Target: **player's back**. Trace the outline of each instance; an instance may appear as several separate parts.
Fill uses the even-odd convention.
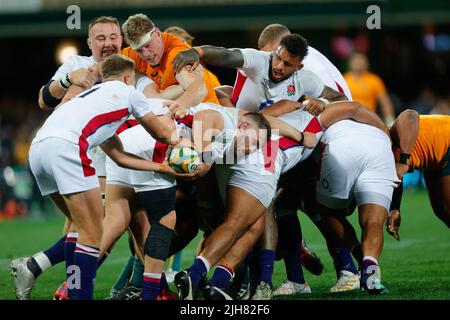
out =
[[[354,142],[362,142],[366,141],[367,137],[385,139],[389,139],[386,133],[379,129],[375,127],[362,123],[357,122],[352,120],[340,120],[329,127],[325,131],[322,137],[322,141],[325,143],[335,140],[344,138]]]
[[[55,110],[47,119],[44,124],[38,132],[32,143],[37,142],[50,137],[56,137],[64,139],[74,143],[79,143],[80,137],[84,137],[89,143],[91,148],[103,142],[112,136],[122,122],[129,116],[130,110],[130,95],[134,88],[120,81],[109,81],[93,86],[92,88],[81,93]]]
[[[413,148],[412,157],[412,163],[415,168],[428,169],[437,169],[440,163],[447,153],[450,146],[450,116],[444,115],[420,115],[419,132],[416,142]]]

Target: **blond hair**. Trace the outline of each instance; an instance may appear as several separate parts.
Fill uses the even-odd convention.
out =
[[[262,49],[264,47],[268,44],[271,43],[276,40],[284,33],[289,33],[290,35],[290,31],[286,26],[279,24],[271,24],[267,26],[266,26],[261,33],[258,40],[258,49]]]
[[[92,19],[89,24],[88,30],[91,30],[92,27],[97,24],[102,23],[109,23],[116,24],[120,30],[120,25],[117,19],[117,18],[110,16],[101,16]]]
[[[125,41],[129,44],[134,42],[147,33],[153,30],[155,27],[154,23],[144,14],[140,13],[141,14],[136,14],[131,16],[126,20],[122,26],[122,30],[124,35]]]
[[[185,42],[191,46],[192,46],[192,42],[194,39],[194,37],[187,32],[187,31],[180,27],[174,26],[170,26],[172,27],[168,27],[164,32],[169,33],[174,35],[179,39]]]
[[[123,55],[119,54],[113,54],[113,55],[106,57],[100,66],[100,72],[103,79],[111,77],[116,77],[122,75],[126,71],[130,70],[134,70],[135,62],[129,58]]]

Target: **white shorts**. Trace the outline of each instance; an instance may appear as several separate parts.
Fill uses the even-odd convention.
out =
[[[102,149],[98,146],[90,150],[92,161],[92,165],[95,169],[96,171],[96,175],[99,177],[106,177],[106,169],[105,167],[106,155]]]
[[[176,186],[176,181],[174,177],[167,174],[163,174],[151,171],[143,171],[127,169],[119,167],[113,160],[107,157],[106,162],[106,183],[126,186],[134,188],[135,192],[151,191],[164,189]],[[168,146],[158,142],[140,125],[136,125],[120,133],[120,137],[125,151],[148,160],[161,163],[168,158]]]
[[[131,170],[129,169],[123,168],[117,165],[110,157],[106,156],[105,164],[106,178],[106,184],[120,185],[132,188],[130,174],[131,176]]]
[[[369,135],[364,134],[359,136],[346,135],[326,141],[321,158],[320,180],[316,182],[317,200],[320,204],[332,209],[344,209],[349,207],[351,201],[355,198],[358,206],[369,203],[376,204],[385,207],[388,212],[392,198],[393,190],[396,185],[397,179],[394,159],[389,138],[379,130],[379,134]]]
[[[215,170],[220,193],[224,205],[226,201],[226,192],[228,184],[242,189],[248,192],[258,199],[265,208],[269,207],[275,195],[278,181],[280,174],[280,170],[278,170],[273,174],[264,172],[264,162],[256,164],[217,165],[215,166]]]
[[[37,182],[39,188],[43,196],[55,193],[65,195],[89,190],[99,188],[99,183],[97,175],[93,174],[88,174],[84,172],[80,155],[80,150],[78,145],[63,139],[52,137],[32,144],[29,153],[29,161],[31,170]]]

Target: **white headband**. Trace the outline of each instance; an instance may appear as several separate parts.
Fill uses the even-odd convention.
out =
[[[152,37],[154,33],[156,28],[154,28],[149,32],[142,36],[138,39],[136,41],[130,42],[130,47],[131,45],[132,49],[136,50],[140,47],[147,43]]]

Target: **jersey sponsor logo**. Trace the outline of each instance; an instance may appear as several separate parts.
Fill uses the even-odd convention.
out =
[[[296,92],[295,85],[289,84],[287,87],[287,95],[290,96],[294,96]]]

